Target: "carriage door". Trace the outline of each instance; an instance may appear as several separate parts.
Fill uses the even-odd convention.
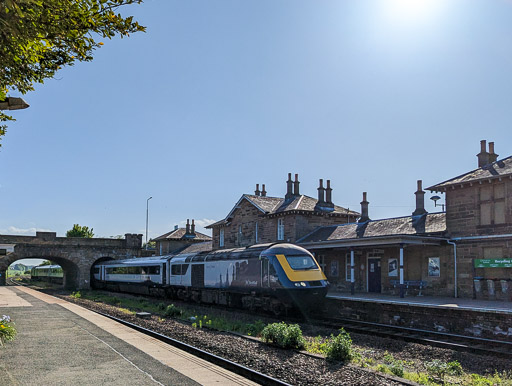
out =
[[[193,287],[197,287],[201,288],[204,287],[204,264],[192,264],[191,267],[192,271],[191,272],[191,286]]]
[[[270,286],[269,264],[269,260],[266,258],[261,258],[261,284],[262,288],[269,288]]]
[[[381,267],[380,258],[373,258],[368,257],[368,292],[379,293],[381,292]]]

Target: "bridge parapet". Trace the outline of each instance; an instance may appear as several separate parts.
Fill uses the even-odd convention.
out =
[[[63,237],[56,237],[56,232],[36,232],[36,236],[1,235],[0,236],[0,244],[34,244],[41,245],[48,244],[52,245],[71,246],[101,247],[122,248],[134,249],[142,247],[142,234],[125,234],[125,239],[97,238]]]

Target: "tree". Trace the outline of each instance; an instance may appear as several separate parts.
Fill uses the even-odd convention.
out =
[[[72,229],[67,231],[66,236],[67,237],[77,237],[86,238],[90,238],[94,237],[93,228],[89,229],[87,226],[81,226],[78,224],[74,224]]]
[[[39,266],[53,265],[52,264],[52,262],[48,260],[46,260],[42,262]]]
[[[0,101],[5,100],[10,90],[16,90],[22,94],[34,90],[33,83],[43,83],[45,79],[52,78],[61,67],[71,65],[78,61],[92,61],[93,51],[103,45],[102,39],[110,39],[118,34],[122,37],[138,31],[145,31],[145,27],[138,24],[131,16],[124,18],[116,11],[122,6],[133,4],[140,4],[143,0],[0,0]],[[14,119],[0,111],[0,123]],[[0,137],[5,134],[6,125],[0,125]]]

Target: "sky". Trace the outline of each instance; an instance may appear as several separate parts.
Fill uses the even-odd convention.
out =
[[[24,97],[31,107],[14,113],[17,122],[10,124],[0,150],[0,234],[35,235],[35,230],[54,231],[61,237],[76,223],[93,227],[96,238],[145,232],[147,200],[149,196],[149,238],[154,238],[194,218],[199,232],[211,234],[203,227],[226,216],[243,193],[253,193],[256,183],[265,184],[269,196],[283,197],[288,173],[299,174],[301,194],[317,197],[318,178],[331,179],[334,204],[359,211],[363,191],[368,192],[370,219],[406,216],[414,211],[416,180],[422,179],[425,188],[476,168],[481,139],[493,141],[500,159],[512,154],[512,123],[512,1],[508,0],[166,0],[146,0],[143,4],[122,9],[123,16],[133,15],[148,31],[105,41],[91,62],[68,67]],[[426,209],[431,212],[440,210],[434,206],[426,193]]]

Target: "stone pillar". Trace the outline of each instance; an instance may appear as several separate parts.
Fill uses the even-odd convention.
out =
[[[403,269],[404,263],[404,248],[403,244],[400,244],[399,267],[400,283],[399,288],[400,286],[400,298],[404,298],[404,267]]]
[[[352,249],[350,249],[350,255],[351,273],[351,294],[354,295],[355,293],[355,278],[354,273],[355,269],[354,258],[354,250]]]

